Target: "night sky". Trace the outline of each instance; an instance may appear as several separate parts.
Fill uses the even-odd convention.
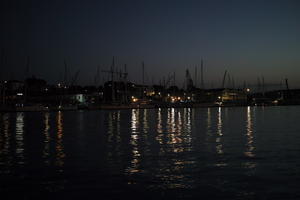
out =
[[[0,5],[1,27],[0,31],[1,65],[1,79],[24,79],[27,56],[30,56],[30,63],[29,74],[53,83],[63,80],[64,72],[64,59],[66,61],[70,78],[77,70],[80,70],[78,84],[93,84],[96,71],[98,65],[102,69],[109,69],[114,55],[116,59],[116,63],[119,68],[126,63],[130,81],[141,82],[142,67],[140,63],[145,62],[146,83],[152,84],[152,80],[156,83],[166,75],[176,72],[177,85],[182,87],[186,68],[190,69],[193,75],[195,65],[200,66],[201,57],[204,61],[204,79],[206,87],[220,87],[225,69],[235,80],[237,86],[245,81],[250,84],[256,84],[258,77],[264,76],[265,82],[277,84],[287,77],[292,88],[300,87],[300,30],[300,1],[294,1],[284,0],[280,1],[246,0],[232,1],[228,0],[218,1],[211,0],[203,1],[182,0],[158,1],[153,0],[145,1],[75,1],[22,1],[4,0]],[[101,74],[101,81],[107,80],[107,74]]]

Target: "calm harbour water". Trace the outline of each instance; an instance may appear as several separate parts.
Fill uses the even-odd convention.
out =
[[[0,195],[23,199],[41,198],[46,199],[78,199],[96,197],[104,199],[139,199],[143,198],[162,199],[192,199],[201,197],[205,199],[300,199],[300,107],[244,107],[222,108],[138,109],[114,111],[81,111],[30,113],[0,113]]]

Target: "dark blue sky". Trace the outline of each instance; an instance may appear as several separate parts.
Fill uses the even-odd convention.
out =
[[[280,1],[248,0],[232,1],[228,0],[218,1],[214,0],[200,1],[185,0],[155,1],[69,1],[5,1],[1,3],[1,40],[0,47],[7,60],[5,65],[1,70],[1,79],[12,77],[21,80],[24,76],[27,56],[30,56],[30,73],[42,78],[52,83],[63,79],[64,67],[64,58],[67,62],[70,76],[80,69],[79,84],[92,84],[98,64],[103,69],[109,68],[114,55],[118,65],[128,64],[129,78],[133,81],[141,81],[141,61],[145,62],[147,78],[150,84],[152,79],[157,83],[163,77],[175,71],[178,85],[182,86],[186,67],[194,72],[194,65],[200,65],[200,59],[204,59],[205,82],[206,86],[220,86],[226,68],[237,84],[246,81],[255,85],[258,77],[264,76],[267,83],[278,83],[285,78],[289,78],[291,87],[300,87],[300,36],[300,4],[298,0],[292,1],[284,0]]]

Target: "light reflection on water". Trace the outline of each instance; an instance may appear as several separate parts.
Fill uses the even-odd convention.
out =
[[[218,154],[222,154],[224,153],[223,151],[222,136],[223,136],[222,129],[222,108],[220,107],[218,108],[217,121],[217,131],[216,136],[217,134],[216,139],[216,150]]]
[[[18,160],[18,164],[24,164],[24,113],[20,112],[22,113],[17,113],[16,120],[16,134],[15,138],[16,144],[16,156]]]
[[[131,114],[131,131],[130,142],[132,149],[132,153],[131,151],[132,157],[130,162],[130,166],[125,171],[131,174],[137,173],[141,171],[139,168],[140,164],[140,158],[141,156],[139,148],[139,140],[140,138],[139,133],[140,135],[139,128],[140,124],[139,120],[140,110],[138,109],[132,109]]]
[[[0,156],[1,160],[0,161],[1,165],[4,164],[10,167],[12,159],[12,155],[10,152],[10,148],[11,144],[10,139],[11,141],[10,121],[9,122],[10,116],[10,114],[8,113],[2,115],[1,122],[0,147]]]
[[[188,165],[193,164],[194,161],[189,161],[189,159],[183,158],[182,155],[192,150],[191,125],[192,127],[191,118],[192,113],[190,108],[178,109],[170,108],[166,110],[158,109],[157,118],[158,125],[157,126],[157,135],[156,139],[159,145],[159,155],[162,159],[158,161],[156,167],[153,172],[161,183],[158,187],[174,189],[177,188],[190,188],[192,184],[193,180],[188,178],[188,176],[182,173]],[[163,119],[161,117],[165,115],[164,111],[167,111],[166,115],[167,117],[164,132],[163,129],[164,125],[162,123]],[[167,163],[165,159],[168,159]]]
[[[245,155],[248,157],[255,157],[254,148],[255,150],[254,143],[253,130],[252,125],[253,127],[251,108],[249,105],[247,108],[247,123],[246,127],[247,133],[246,132],[247,140]]]
[[[65,157],[63,141],[64,131],[63,133],[64,129],[63,116],[63,112],[59,111],[57,113],[57,128],[56,145],[56,162],[55,162],[57,166],[62,167],[64,166],[64,161]]]
[[[50,113],[46,112],[44,114],[44,146],[43,155],[45,164],[49,164],[50,160],[49,162],[50,154],[50,135],[49,131],[50,127]]]
[[[244,153],[246,157],[251,158],[255,158],[255,151],[253,131],[253,116],[252,109],[249,105],[247,108],[246,131],[246,148]],[[253,159],[249,161],[246,161],[244,164],[245,168],[251,169],[255,169],[257,165],[257,163]]]
[[[211,116],[212,118],[211,113],[211,108],[207,108],[207,121],[206,119],[207,123],[207,127],[206,131],[208,136],[211,136],[212,134],[211,128],[212,124],[212,121]]]
[[[15,168],[20,168],[24,169],[35,168],[35,173],[41,175],[53,169],[51,174],[46,178],[47,186],[64,184],[57,190],[63,190],[68,182],[89,177],[87,181],[79,184],[89,187],[99,187],[106,188],[106,184],[114,191],[115,183],[124,184],[128,187],[138,186],[152,190],[191,189],[207,188],[219,192],[230,191],[242,197],[249,197],[253,198],[264,190],[256,191],[253,185],[260,184],[260,180],[265,181],[263,187],[267,187],[268,179],[271,175],[264,175],[276,170],[276,177],[286,180],[296,178],[298,174],[286,175],[292,166],[279,164],[276,159],[287,160],[294,165],[294,172],[298,172],[296,167],[300,165],[299,159],[289,149],[299,152],[300,141],[296,131],[292,133],[286,133],[287,124],[292,130],[300,130],[290,119],[300,115],[280,108],[256,108],[252,107],[232,108],[224,108],[220,108],[140,109],[109,111],[52,112],[38,113],[9,113],[0,115],[0,174],[9,174],[26,173]],[[47,181],[56,176],[59,171],[61,177],[59,181]],[[276,113],[287,116],[286,119],[275,117]],[[29,120],[35,121],[35,127],[29,127]],[[268,122],[276,126],[276,130],[272,127],[264,125]],[[293,136],[293,140],[285,138],[289,134]],[[276,165],[285,170],[279,171]],[[117,187],[115,191],[124,190]],[[279,157],[283,155],[289,155],[289,157]],[[38,152],[34,154],[29,152]]]
[[[145,109],[143,111],[143,132],[146,136],[148,133],[149,126],[148,123],[148,111],[149,110]]]

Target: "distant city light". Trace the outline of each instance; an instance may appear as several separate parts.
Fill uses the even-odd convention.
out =
[[[137,102],[139,100],[133,96],[130,98],[132,98],[132,102]]]

